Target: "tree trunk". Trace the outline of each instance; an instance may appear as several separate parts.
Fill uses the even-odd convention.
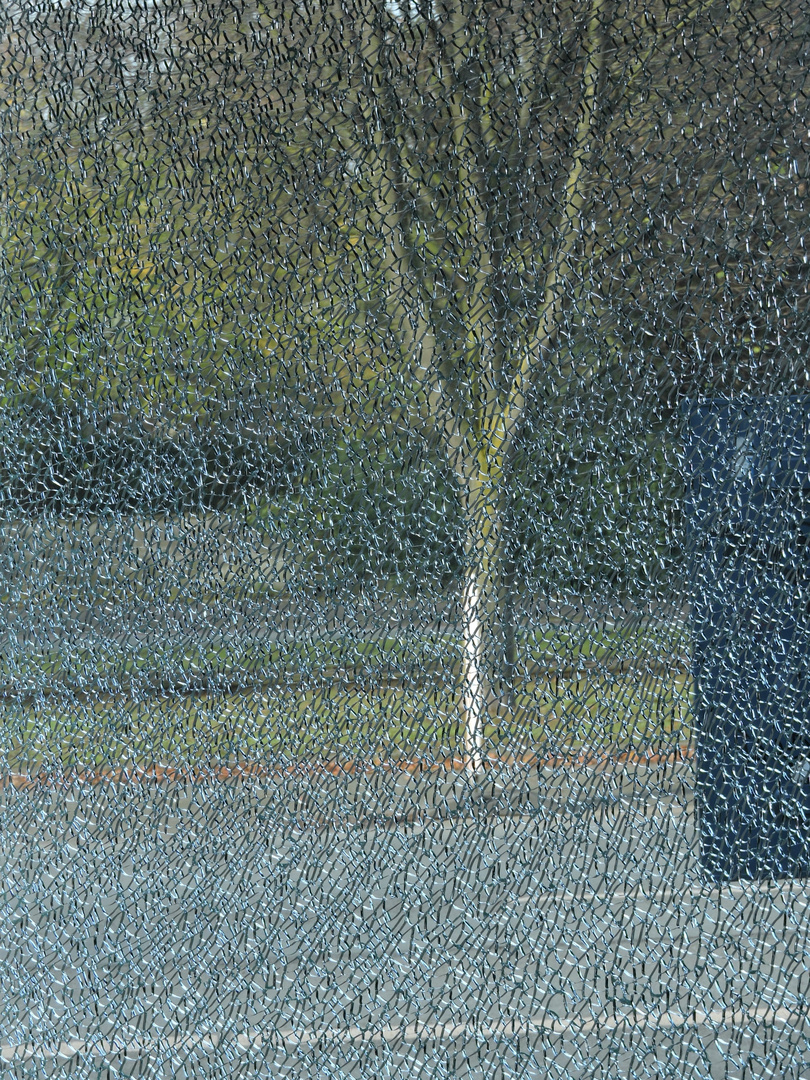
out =
[[[513,618],[509,610],[508,569],[504,567],[503,548],[504,530],[501,486],[494,477],[478,476],[468,484],[466,507],[465,567],[462,597],[462,707],[465,729],[465,749],[468,767],[482,769],[485,758],[485,728],[492,704],[497,701],[508,678],[509,665],[514,665],[515,651]]]

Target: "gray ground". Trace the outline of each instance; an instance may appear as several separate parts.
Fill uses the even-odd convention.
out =
[[[516,770],[487,785],[379,773],[364,780],[292,778],[272,788],[218,785],[3,789],[1,823],[5,839],[0,946],[2,1076],[443,1077],[806,1077],[810,1072],[807,942],[810,890],[803,882],[711,888],[699,878],[688,768],[630,768],[611,774],[580,769]]]

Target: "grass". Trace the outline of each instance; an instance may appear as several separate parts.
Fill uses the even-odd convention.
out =
[[[37,766],[86,769],[159,765],[183,768],[223,763],[279,761],[437,759],[461,754],[464,740],[458,686],[461,651],[460,635],[409,631],[398,634],[351,636],[342,631],[306,640],[177,642],[132,648],[123,645],[16,651],[0,658],[0,757],[15,771]],[[624,750],[677,745],[689,741],[691,685],[688,675],[688,629],[680,622],[624,625],[597,629],[591,624],[554,624],[519,633],[517,674],[511,699],[493,707],[485,736],[490,750],[502,755],[576,753],[584,749]]]
[[[134,648],[121,645],[20,651],[11,656],[0,656],[0,685],[18,692],[57,688],[114,692],[221,687],[235,684],[246,689],[267,682],[280,686],[305,683],[312,678],[349,678],[354,681],[383,680],[452,681],[458,673],[462,653],[459,634],[427,634],[410,631],[397,635],[354,637],[336,633],[301,642],[292,639],[270,643],[220,640],[201,643],[171,641],[163,646],[154,642]],[[636,626],[591,631],[586,634],[566,627],[550,627],[518,635],[519,668],[526,674],[566,672],[575,675],[594,668],[616,669],[628,665],[643,666],[680,657],[680,666],[686,665],[682,628]]]
[[[239,692],[110,696],[65,692],[32,698],[7,698],[0,706],[3,749],[13,772],[36,766],[96,771],[105,767],[127,768],[157,764],[176,768],[272,761],[434,759],[458,755],[464,747],[457,687],[449,680],[387,687],[370,672],[363,683],[318,672],[310,679],[298,673],[298,685],[252,685]],[[595,665],[568,676],[544,672],[517,679],[512,705],[493,708],[485,735],[491,750],[501,755],[550,754],[671,747],[689,741],[691,684],[683,665],[644,667],[645,651],[631,648],[640,641],[623,640],[620,656],[637,661],[632,669],[622,670],[615,651],[602,642],[570,655],[546,648],[539,655],[547,665],[554,658],[557,671],[571,670],[570,658]]]

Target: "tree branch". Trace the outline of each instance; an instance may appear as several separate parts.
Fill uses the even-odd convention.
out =
[[[558,241],[545,283],[543,300],[538,314],[534,331],[526,343],[503,407],[489,416],[487,435],[490,449],[505,461],[511,454],[525,416],[528,396],[536,371],[559,321],[564,290],[570,276],[570,261],[580,234],[582,211],[585,201],[584,190],[588,164],[593,156],[592,140],[596,113],[596,99],[604,58],[601,19],[604,0],[593,0],[585,38],[585,60],[580,116],[575,135],[571,164],[565,184],[557,228]]]

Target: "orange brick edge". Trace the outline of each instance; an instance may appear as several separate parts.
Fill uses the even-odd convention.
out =
[[[285,766],[268,766],[255,763],[247,763],[230,766],[214,765],[208,768],[186,769],[156,765],[143,768],[124,768],[93,771],[76,769],[63,772],[43,771],[32,774],[10,772],[0,777],[0,787],[12,786],[18,789],[79,783],[94,784],[109,782],[128,784],[137,783],[186,783],[266,780],[308,776],[323,776],[372,775],[382,771],[420,773],[463,772],[470,762],[462,757],[451,757],[442,760],[362,761],[331,761],[289,764]],[[642,752],[629,751],[616,754],[590,752],[568,757],[557,755],[542,757],[534,753],[503,756],[490,755],[484,762],[485,769],[493,770],[506,767],[546,768],[575,767],[606,770],[624,766],[665,766],[693,760],[694,750],[691,744],[683,744],[674,749]]]

